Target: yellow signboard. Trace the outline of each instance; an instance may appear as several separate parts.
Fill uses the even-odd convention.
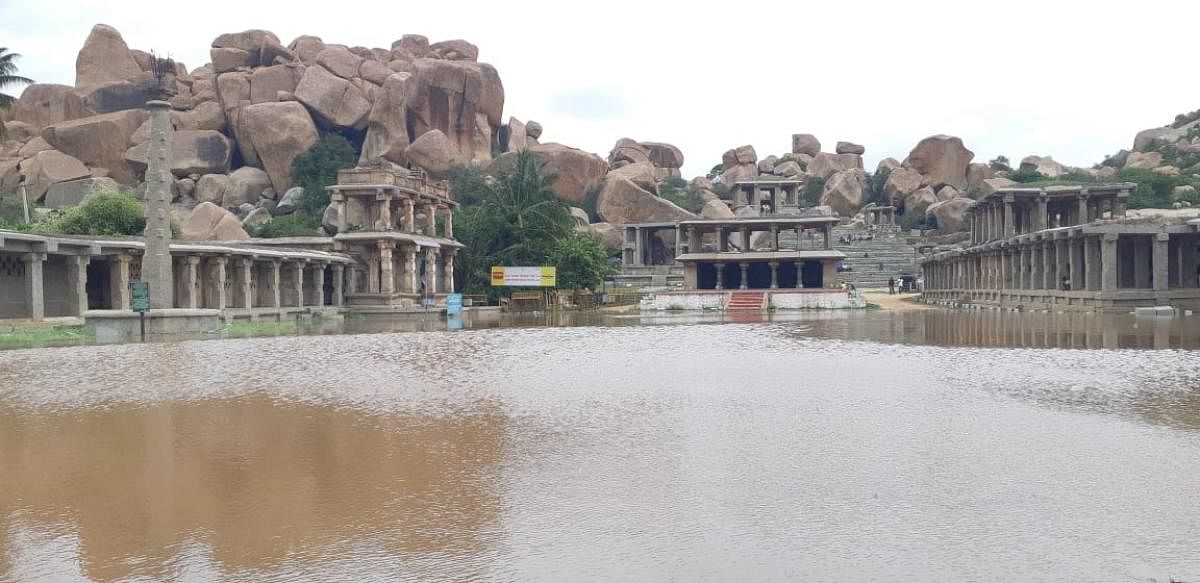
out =
[[[492,266],[491,271],[491,286],[541,287],[556,287],[556,267],[552,266],[528,267],[514,267]]]

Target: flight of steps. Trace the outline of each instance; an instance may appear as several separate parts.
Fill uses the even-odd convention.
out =
[[[849,282],[861,289],[886,288],[888,279],[903,274],[916,275],[916,268],[914,246],[907,243],[905,239],[897,234],[876,234],[876,239],[855,241],[845,244],[838,242],[841,236],[848,235],[852,238],[856,234],[864,231],[845,227],[836,227],[833,231],[833,243],[836,250],[843,252],[846,256],[845,261],[853,270],[838,273],[840,280]],[[880,270],[881,261],[884,269]]]
[[[762,292],[731,292],[729,300],[726,306],[726,311],[762,311],[765,294]]]

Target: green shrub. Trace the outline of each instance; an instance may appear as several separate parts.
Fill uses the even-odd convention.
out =
[[[719,164],[714,165],[706,175],[709,180],[714,180],[723,173],[723,164],[719,163]]]
[[[557,287],[561,289],[593,289],[600,286],[605,276],[609,275],[611,269],[608,259],[608,253],[595,237],[577,234],[557,240],[546,256],[546,263],[557,267]]]
[[[317,236],[317,220],[304,213],[296,212],[288,215],[278,216],[258,227],[246,227],[247,232],[253,237],[264,238],[299,237]]]
[[[144,206],[133,195],[116,191],[98,191],[89,196],[81,205],[68,209],[59,215],[53,215],[34,226],[34,231],[63,234],[101,236],[142,235],[145,228]]]
[[[806,185],[801,197],[801,206],[808,207],[819,205],[825,183],[825,179],[818,177],[812,177]]]
[[[8,197],[0,197],[0,225],[6,226],[11,225],[15,226],[24,222],[24,206],[19,196],[10,196]]]
[[[698,193],[689,190],[687,181],[680,178],[673,177],[669,177],[658,185],[659,193],[660,197],[690,212],[697,213],[703,208],[704,201],[698,197]]]
[[[1034,169],[1024,168],[1011,172],[1007,178],[1019,183],[1029,183],[1047,180],[1047,176]]]
[[[902,229],[907,230],[917,229],[920,230],[929,230],[937,228],[936,216],[932,215],[925,216],[925,213],[907,213],[898,216],[898,224]]]
[[[447,173],[451,191],[458,202],[464,206],[469,206],[481,201],[487,191],[486,175],[480,167],[464,164],[455,164],[450,167]]]
[[[989,167],[995,171],[1010,171],[1012,170],[1009,159],[1005,156],[1001,155],[989,161]]]
[[[869,186],[870,190],[868,198],[864,203],[869,203],[873,202],[879,205],[886,206],[890,203],[884,189],[885,184],[890,176],[891,169],[884,167],[879,167],[871,177]]]
[[[800,166],[801,170],[806,171],[809,164],[805,161],[795,157],[791,154],[786,154],[778,160],[777,165],[790,161],[795,162]]]
[[[1169,208],[1172,203],[1172,192],[1175,187],[1187,183],[1182,177],[1164,175],[1148,169],[1124,169],[1119,172],[1118,176],[1121,181],[1137,183],[1137,187],[1130,197],[1128,203],[1131,208]]]
[[[316,218],[330,202],[329,195],[324,189],[337,183],[337,170],[352,167],[356,164],[357,155],[351,143],[341,135],[334,133],[323,133],[317,142],[305,152],[293,160],[291,175],[293,184],[304,189],[304,193],[299,210]]]
[[[729,185],[719,182],[713,183],[712,191],[719,196],[723,198],[728,198],[731,192],[731,188]]]

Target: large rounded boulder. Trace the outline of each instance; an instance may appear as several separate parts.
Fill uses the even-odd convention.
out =
[[[947,184],[963,189],[967,185],[966,176],[968,167],[975,154],[966,148],[960,138],[946,135],[934,135],[921,140],[910,153],[903,163],[904,167],[913,169],[924,177],[923,183],[936,189]]]

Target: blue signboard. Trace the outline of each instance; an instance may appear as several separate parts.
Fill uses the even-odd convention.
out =
[[[446,295],[446,313],[449,315],[462,313],[463,301],[463,295],[459,293],[452,293]]]

